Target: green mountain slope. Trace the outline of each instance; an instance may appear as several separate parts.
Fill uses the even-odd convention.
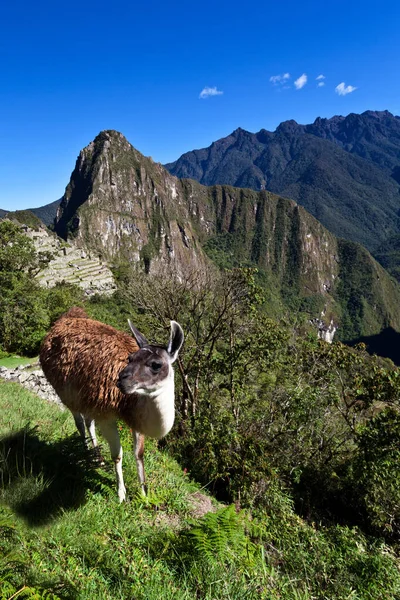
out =
[[[311,125],[300,125],[293,121],[284,122],[273,133],[263,130],[255,134],[238,129],[229,136],[215,142],[208,148],[186,153],[173,163],[165,165],[176,176],[193,178],[206,185],[227,184],[259,190],[265,189],[293,199],[302,205],[336,235],[358,242],[373,250],[386,239],[400,231],[400,195],[399,191],[400,155],[400,119],[385,111],[379,112],[367,111],[361,115],[351,114],[346,117],[334,117],[330,119],[318,119]]]
[[[81,152],[61,203],[55,228],[56,232],[66,239],[73,236],[77,243],[116,265],[126,262],[153,274],[171,268],[179,272],[200,268],[208,262],[207,255],[222,266],[255,265],[267,276],[269,286],[295,310],[300,306],[311,306],[311,317],[318,318],[323,308],[327,319],[343,325],[339,331],[343,340],[354,336],[375,334],[388,325],[400,331],[400,288],[362,247],[349,243],[345,253],[342,244],[305,210],[294,202],[264,191],[259,192],[227,186],[205,187],[192,180],[179,180],[169,174],[162,166],[143,156],[117,131],[104,131]],[[354,308],[354,297],[362,298]],[[349,251],[352,257],[349,268],[347,257]],[[358,272],[365,274],[359,279]]]
[[[18,212],[22,212],[29,211],[38,217],[42,223],[44,223],[46,226],[53,225],[56,215],[60,200],[57,200],[41,207],[24,209],[24,211],[15,211]],[[11,212],[0,209],[0,218],[4,217]]]
[[[38,217],[46,226],[53,225],[61,199],[57,200],[44,206],[28,209]]]
[[[124,449],[124,469],[129,501],[118,505],[109,452],[103,447],[107,467],[99,467],[83,447],[74,427],[72,416],[15,384],[0,379],[0,449],[2,484],[0,491],[0,588],[2,597],[47,598],[54,600],[110,600],[116,598],[134,598],[138,600],[191,600],[198,597],[207,600],[294,600],[318,597],[322,589],[326,597],[344,599],[356,595],[361,600],[376,598],[388,600],[399,596],[400,584],[396,547],[367,535],[357,527],[310,522],[296,514],[291,490],[282,485],[275,472],[261,463],[253,473],[263,477],[262,508],[240,511],[240,501],[228,507],[216,503],[168,453],[147,439],[145,459],[150,494],[145,500],[139,493],[133,452],[128,451],[131,436],[125,426],[120,433]],[[213,446],[217,456],[222,440],[210,439],[207,450]],[[367,466],[383,466],[383,477],[387,477],[387,467],[378,460],[370,460]],[[297,444],[308,442],[307,422]],[[324,450],[319,438],[314,442],[317,458]],[[222,424],[222,416],[212,412],[215,428]],[[229,443],[224,446],[224,456],[235,458]],[[389,447],[394,472],[398,453]],[[298,458],[291,439],[288,448],[295,462]],[[330,414],[323,402],[319,413]],[[375,484],[373,494],[381,491]],[[282,461],[282,452],[275,452]]]

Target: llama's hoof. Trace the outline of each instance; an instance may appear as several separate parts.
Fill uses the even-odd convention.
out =
[[[126,490],[124,486],[123,488],[118,490],[118,494],[119,502],[121,503],[125,501],[126,499]]]
[[[95,448],[91,450],[91,458],[94,465],[98,467],[104,467],[106,464],[106,462],[98,448]]]

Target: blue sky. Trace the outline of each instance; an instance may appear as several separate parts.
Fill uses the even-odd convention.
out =
[[[139,4],[125,0],[76,2],[27,2],[4,2],[0,11],[0,208],[10,210],[43,205],[63,195],[79,151],[103,129],[118,129],[141,152],[162,163],[174,160],[186,151],[202,147],[240,127],[252,131],[265,128],[273,131],[282,120],[293,119],[301,123],[313,122],[316,117],[384,109],[400,115],[400,2],[312,1],[263,2],[253,0],[243,1],[163,2],[151,0]],[[222,93],[207,94],[206,88]]]

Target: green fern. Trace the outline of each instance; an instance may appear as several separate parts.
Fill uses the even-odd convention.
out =
[[[198,559],[202,559],[210,563],[216,561],[225,562],[231,558],[248,552],[251,544],[246,536],[244,528],[242,515],[236,513],[234,505],[224,508],[215,513],[208,513],[185,534],[191,543],[192,548]]]
[[[51,592],[44,589],[25,586],[25,585],[18,590],[13,590],[7,589],[2,588],[1,593],[0,600],[10,600],[10,598],[16,599],[33,600],[60,600],[60,597]]]

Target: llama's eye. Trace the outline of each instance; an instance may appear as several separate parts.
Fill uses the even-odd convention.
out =
[[[156,372],[160,370],[162,366],[162,363],[156,362],[152,362],[150,365],[151,369]]]

